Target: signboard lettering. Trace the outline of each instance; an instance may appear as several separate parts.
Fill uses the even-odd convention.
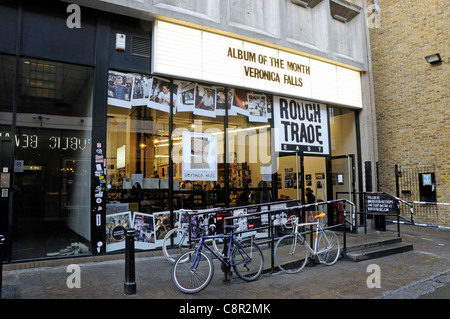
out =
[[[330,155],[329,136],[329,125],[326,105],[318,103],[279,97],[274,97],[274,120],[275,134],[279,135],[274,139],[279,142],[275,146],[276,151],[301,151],[306,153],[326,155]]]
[[[371,193],[365,195],[365,207],[366,213],[373,214],[399,214],[398,202],[399,201],[387,194],[382,193],[376,194]]]

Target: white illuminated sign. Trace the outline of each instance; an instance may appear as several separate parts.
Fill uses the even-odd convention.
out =
[[[155,25],[152,61],[153,74],[187,78],[190,79],[270,92],[274,94],[287,95],[362,108],[360,73],[349,69],[284,51],[212,33],[161,21],[156,21]]]

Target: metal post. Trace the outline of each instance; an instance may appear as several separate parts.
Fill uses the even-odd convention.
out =
[[[397,234],[398,232],[397,236],[400,238],[401,237],[400,232],[400,215],[398,212],[397,217]]]
[[[274,273],[275,266],[274,259],[274,253],[275,237],[276,237],[274,233],[275,231],[273,227],[272,216],[270,212],[268,212],[269,230],[269,239],[271,239],[270,250],[272,251],[270,252],[271,258],[271,273]]]
[[[5,241],[5,237],[2,235],[0,235],[0,300],[2,297],[2,280],[3,262],[3,245]]]
[[[344,205],[343,220],[343,258],[346,258],[347,254],[346,239],[346,210]]]
[[[125,272],[124,295],[131,295],[136,293],[135,270],[135,258],[134,241],[135,229],[127,229],[126,234],[125,262]]]

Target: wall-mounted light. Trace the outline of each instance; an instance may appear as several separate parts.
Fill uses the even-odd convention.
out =
[[[341,16],[337,14],[336,14],[332,16],[334,17],[333,18],[339,21],[344,23],[348,21],[347,18]]]
[[[442,61],[441,57],[439,53],[435,53],[427,56],[425,58],[427,62],[433,65],[435,64],[442,63]]]

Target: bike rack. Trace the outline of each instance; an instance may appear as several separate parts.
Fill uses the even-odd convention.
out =
[[[299,200],[278,201],[274,202],[227,208],[215,208],[198,211],[188,211],[190,224],[193,216],[213,213],[222,215],[223,225],[222,231],[225,231],[225,225],[232,223],[237,219],[247,218],[247,230],[237,230],[234,234],[240,234],[267,229],[268,233],[267,238],[256,239],[256,244],[269,244],[271,249],[271,273],[273,273],[275,268],[273,253],[275,242],[279,238],[276,233],[280,225],[274,224],[274,215],[281,213],[288,215],[296,214],[300,218],[305,219],[305,213],[308,208],[331,204],[340,202],[344,202],[343,209],[343,223],[323,228],[328,229],[343,227],[343,257],[346,258],[346,225],[355,226],[352,222],[347,220],[347,213],[345,204],[348,204],[352,207],[351,212],[354,217],[355,213],[355,204],[344,198],[340,199],[302,205]],[[262,215],[267,215],[268,223],[260,226],[248,228],[248,220],[257,219],[261,219]],[[246,210],[248,213],[236,216],[230,215],[237,210]],[[304,234],[310,233],[312,242],[312,228],[308,231],[302,232]],[[280,205],[286,206],[285,207],[273,209],[269,208]]]

